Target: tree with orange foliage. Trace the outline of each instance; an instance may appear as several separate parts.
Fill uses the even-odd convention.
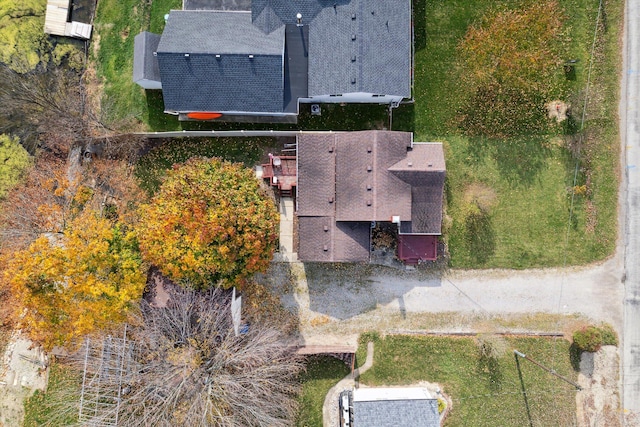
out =
[[[461,111],[459,122],[466,134],[473,136],[486,136],[494,138],[505,138],[527,134],[543,133],[547,127],[545,104],[553,99],[560,99],[566,92],[566,79],[564,75],[562,55],[566,38],[563,25],[564,13],[557,0],[528,1],[516,9],[498,9],[486,15],[480,24],[470,27],[459,47],[463,64],[463,81],[473,95],[467,101]]]
[[[274,203],[261,188],[252,171],[239,164],[233,164],[219,159],[194,158],[173,168],[150,203],[142,205],[140,211],[140,221],[137,232],[143,258],[160,269],[166,275],[176,281],[186,283],[196,288],[225,287],[242,284],[244,280],[254,273],[266,270],[275,248],[279,215]]]
[[[72,344],[79,338],[99,330],[107,329],[126,319],[127,313],[141,296],[145,285],[146,279],[133,233],[107,219],[100,217],[90,210],[85,210],[68,222],[62,234],[50,234],[39,237],[26,249],[15,252],[8,262],[2,278],[3,284],[17,302],[15,313],[21,327],[31,339],[49,349],[56,345],[65,346]]]

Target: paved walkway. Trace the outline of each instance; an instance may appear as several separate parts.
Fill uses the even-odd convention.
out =
[[[341,380],[329,390],[325,398],[323,409],[323,427],[334,427],[339,425],[339,410],[338,401],[340,393],[345,390],[352,390],[355,385],[355,378],[357,378],[371,367],[373,363],[374,349],[374,342],[368,342],[367,347],[367,356],[364,364],[354,371],[353,376],[351,373]]]
[[[640,254],[640,121],[639,113],[640,91],[640,0],[628,0],[626,6],[626,30],[621,104],[620,108],[622,140],[626,157],[622,163],[626,178],[626,218],[624,234],[626,247],[625,262],[625,271],[626,275],[624,303],[624,322],[622,367],[623,405],[625,412],[633,412],[640,416],[640,268],[639,264]]]
[[[282,261],[292,262],[297,260],[297,255],[294,250],[294,241],[293,237],[294,233],[294,216],[295,216],[293,199],[289,197],[281,197],[279,206],[280,216],[280,241],[279,256]]]

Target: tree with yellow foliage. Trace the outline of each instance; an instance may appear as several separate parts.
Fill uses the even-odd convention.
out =
[[[87,209],[70,221],[63,233],[42,235],[26,249],[15,252],[8,262],[2,279],[17,302],[16,317],[20,316],[20,327],[35,341],[50,349],[56,345],[67,346],[82,337],[95,331],[107,329],[126,319],[127,313],[141,297],[146,281],[134,234]]]
[[[219,159],[193,158],[183,164],[177,165],[169,172],[159,191],[149,203],[141,206],[137,232],[143,257],[150,263],[155,265],[168,277],[201,289],[216,286],[228,287],[241,284],[253,273],[266,270],[275,248],[279,215],[274,203],[261,188],[252,171],[239,164],[233,164]]]

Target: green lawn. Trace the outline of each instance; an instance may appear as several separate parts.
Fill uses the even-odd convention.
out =
[[[471,338],[387,336],[383,339],[375,339],[374,366],[360,377],[361,383],[370,386],[415,384],[420,381],[437,382],[453,402],[453,407],[445,422],[445,426],[499,426],[504,427],[573,425],[576,408],[575,389],[526,360],[519,359],[521,379],[512,349],[517,349],[538,362],[575,381],[578,375],[572,368],[568,341],[537,338],[493,338],[494,348],[499,350],[496,358],[481,356],[478,344]],[[522,391],[523,384],[526,392],[530,422]],[[366,346],[365,340],[361,340],[361,347]]]
[[[623,2],[618,0],[607,2],[606,31],[600,31],[590,94],[595,103],[589,103],[578,185],[590,185],[589,194],[577,197],[567,247],[566,242],[575,159],[566,148],[569,137],[560,133],[545,138],[534,135],[523,141],[480,142],[461,136],[454,122],[457,112],[466,93],[461,81],[461,68],[456,60],[456,49],[468,26],[476,21],[490,8],[521,3],[490,0],[459,1],[441,0],[416,0],[414,8],[416,12],[416,53],[415,110],[410,112],[413,118],[416,141],[436,140],[445,142],[448,176],[446,191],[448,216],[445,220],[445,233],[452,267],[473,268],[484,267],[525,268],[563,265],[565,261],[569,264],[582,264],[605,258],[614,251],[616,236],[616,203],[618,179],[617,86],[619,63],[619,41]],[[568,17],[568,34],[567,59],[578,59],[575,80],[569,82],[572,95],[567,101],[571,103],[574,117],[580,118],[598,3],[584,0],[560,0]],[[469,202],[479,198],[487,199],[490,207],[484,215],[469,216]]]
[[[322,427],[322,409],[325,397],[330,388],[347,375],[350,371],[345,363],[332,357],[324,356],[315,356],[308,359],[306,372],[301,376],[302,388],[302,392],[299,398],[300,410],[296,426],[300,427]]]

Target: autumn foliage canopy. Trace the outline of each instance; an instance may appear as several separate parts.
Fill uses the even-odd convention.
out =
[[[137,228],[141,251],[145,260],[156,266],[167,276],[178,282],[201,289],[216,286],[228,287],[242,284],[244,280],[254,273],[266,270],[271,259],[277,238],[278,213],[274,203],[261,188],[252,171],[239,164],[234,164],[214,158],[194,158],[170,170],[160,189],[150,202],[140,207],[140,223]]]
[[[18,303],[16,318],[21,316],[21,327],[35,341],[42,343],[47,350],[58,344],[65,346],[77,339],[96,331],[107,329],[125,320],[128,311],[137,303],[144,289],[146,278],[133,234],[124,230],[91,210],[87,210],[71,220],[64,232],[40,236],[26,249],[15,252],[7,265],[3,278]]]
[[[565,81],[562,53],[566,39],[564,24],[564,13],[557,0],[525,1],[522,7],[514,9],[497,9],[485,16],[481,22],[469,28],[458,48],[463,62],[463,82],[473,94],[467,101],[459,116],[461,128],[470,136],[485,136],[495,138],[507,138],[520,135],[544,132],[547,125],[545,118],[545,103],[563,95]]]

